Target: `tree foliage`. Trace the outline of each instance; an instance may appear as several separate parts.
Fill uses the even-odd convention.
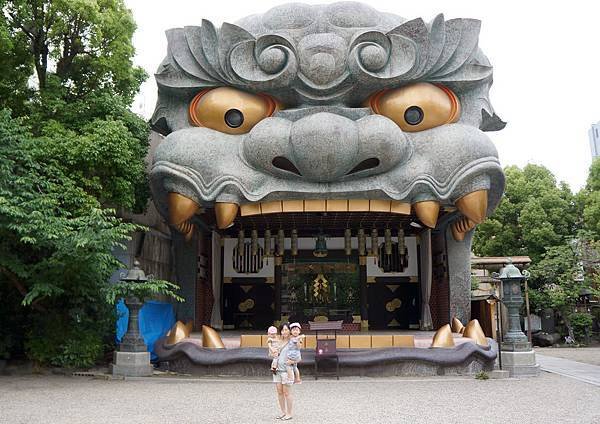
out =
[[[492,217],[478,227],[474,237],[474,252],[479,255],[496,256],[529,255],[535,263],[540,260],[547,247],[562,245],[566,239],[573,236],[577,219],[577,211],[574,197],[568,186],[563,183],[557,185],[555,178],[549,170],[542,166],[530,164],[521,169],[515,166],[505,167],[506,183],[506,191],[497,209]]]
[[[8,25],[12,33],[26,38],[41,93],[50,88],[49,79],[56,78],[68,98],[79,98],[99,90],[106,90],[123,97],[126,103],[130,103],[145,77],[144,71],[140,68],[132,66],[134,50],[131,40],[135,29],[135,25],[132,15],[121,0],[5,0],[3,10]]]
[[[121,244],[138,226],[121,222],[110,209],[103,209],[99,201],[79,186],[77,177],[73,178],[54,160],[43,161],[39,149],[46,145],[44,139],[34,137],[16,120],[12,119],[7,111],[1,111],[0,116],[0,195],[0,274],[4,283],[19,293],[21,306],[31,308],[29,338],[46,340],[29,341],[29,347],[35,347],[47,342],[48,336],[55,334],[66,339],[51,341],[59,351],[65,343],[72,343],[71,331],[81,335],[92,332],[100,339],[111,332],[107,328],[110,312],[105,306],[101,291],[112,273],[120,264],[112,254],[113,248]],[[49,359],[32,352],[34,358],[44,361]],[[49,331],[51,326],[60,330]]]
[[[13,330],[11,344],[25,347],[30,357],[44,363],[85,366],[94,362],[114,332],[114,311],[105,301],[104,289],[110,276],[119,265],[111,251],[129,237],[138,226],[124,223],[114,210],[143,211],[148,197],[144,159],[147,152],[148,124],[128,109],[145,76],[144,71],[131,63],[135,51],[131,42],[136,23],[121,0],[0,0],[3,17],[0,21],[0,296],[7,301],[0,305],[0,317],[8,319],[2,325]]]
[[[582,226],[584,230],[588,231],[591,237],[595,240],[600,240],[600,158],[596,158],[591,165],[586,185],[578,194],[577,198],[582,214]]]
[[[19,114],[24,114],[26,101],[34,94],[28,86],[28,80],[33,70],[33,62],[31,56],[28,51],[29,46],[26,38],[24,34],[12,31],[6,20],[0,18],[0,109],[5,108],[10,108]],[[2,0],[0,0],[0,6],[4,6]]]
[[[121,0],[0,0],[5,20],[0,29],[0,40],[4,31],[14,43],[0,46],[0,56],[12,58],[12,64],[22,63],[18,82],[9,73],[0,75],[0,87],[5,86],[30,95],[26,98],[8,96],[4,106],[13,110],[13,115],[24,117],[23,121],[34,135],[44,137],[40,153],[63,164],[65,173],[79,176],[78,185],[100,200],[102,205],[141,212],[144,208],[149,194],[143,159],[147,153],[148,124],[128,109],[146,74],[142,69],[131,64],[134,50],[131,40],[135,27],[132,16]],[[27,89],[27,79],[37,81],[35,89]]]
[[[530,287],[538,292],[533,294],[531,299],[533,307],[540,306],[561,309],[566,306],[573,307],[580,295],[580,282],[577,281],[578,269],[577,253],[574,245],[565,244],[558,246],[550,247],[539,262],[533,264],[531,268],[532,280]]]
[[[135,297],[142,301],[147,298],[155,298],[159,296],[164,296],[183,303],[184,299],[177,294],[180,287],[170,282],[164,280],[150,279],[144,282],[136,281],[121,281],[117,284],[113,284],[105,288],[104,292],[106,303],[114,305],[122,298]]]
[[[492,217],[478,227],[474,237],[474,252],[479,255],[500,256],[526,255],[531,257],[530,299],[533,310],[552,307],[561,315],[571,336],[580,336],[582,332],[575,332],[571,321],[581,294],[585,292],[598,296],[600,260],[600,160],[592,164],[586,187],[574,196],[566,183],[557,183],[551,172],[543,166],[529,164],[522,169],[514,166],[505,168],[506,190],[499,206]],[[578,323],[590,320],[577,316]]]
[[[107,95],[92,98],[88,97],[85,102],[75,102],[61,107],[62,115],[59,120],[54,119],[44,120],[43,125],[39,125],[40,143],[32,147],[32,152],[37,159],[57,164],[74,179],[77,185],[96,198],[105,206],[130,210],[142,211],[148,198],[148,187],[143,159],[146,155],[148,130],[146,124],[125,108],[121,101],[112,99]]]
[[[577,313],[576,308],[583,294],[587,294],[596,297],[600,295],[598,288],[598,273],[600,269],[600,262],[590,263],[588,255],[592,252],[600,252],[600,244],[586,238],[584,233],[580,237],[560,246],[549,247],[541,260],[531,265],[530,298],[533,309],[552,308],[559,313],[566,325],[568,333],[572,338],[577,339],[581,337],[581,331],[576,331],[570,319]],[[585,318],[578,317],[578,321],[585,322]]]

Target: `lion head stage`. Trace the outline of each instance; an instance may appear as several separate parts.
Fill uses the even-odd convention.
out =
[[[238,218],[260,214],[294,212],[298,213],[370,211],[416,215],[425,225],[435,228],[439,210],[455,214],[453,233],[458,240],[494,210],[503,192],[504,178],[494,145],[483,131],[499,130],[505,125],[494,113],[489,100],[489,89],[492,83],[492,67],[478,46],[480,22],[472,19],[445,20],[440,14],[427,24],[421,18],[410,20],[375,10],[363,4],[350,2],[321,5],[287,4],[218,28],[205,19],[200,25],[168,30],[168,51],[156,74],[159,97],[151,125],[165,136],[155,154],[150,180],[157,208],[183,233],[192,234],[195,213],[215,209],[217,227],[227,228]]]

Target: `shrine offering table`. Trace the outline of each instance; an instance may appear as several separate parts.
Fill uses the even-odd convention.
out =
[[[316,381],[319,375],[319,363],[326,361],[335,361],[335,376],[339,381],[339,358],[337,352],[336,345],[337,331],[342,329],[343,320],[338,321],[331,321],[319,322],[309,321],[309,328],[311,331],[315,331],[316,337],[315,359],[314,363],[315,379]],[[334,339],[319,339],[319,332],[330,332],[333,331],[334,335]]]

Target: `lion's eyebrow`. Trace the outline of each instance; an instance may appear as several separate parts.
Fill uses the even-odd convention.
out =
[[[172,117],[164,111],[172,110],[175,100],[188,101],[201,89],[226,85],[253,92],[265,92],[275,96],[286,96],[315,104],[353,104],[377,90],[416,81],[438,82],[453,87],[468,87],[488,85],[492,78],[492,67],[477,45],[481,24],[479,20],[462,18],[446,20],[440,13],[428,24],[420,18],[405,21],[392,28],[361,29],[347,39],[347,64],[342,75],[331,84],[323,86],[308,80],[301,71],[302,52],[298,51],[299,40],[284,31],[254,35],[240,26],[224,23],[218,30],[209,20],[203,20],[201,26],[189,26],[167,30],[168,51],[155,76],[159,91],[159,98],[152,122],[154,127],[160,127],[161,117],[171,123]],[[491,106],[482,107],[490,116],[494,116]],[[487,93],[483,103],[489,104]]]
[[[270,91],[274,89],[291,86],[299,68],[295,42],[282,34],[267,34],[256,37],[244,29],[233,24],[224,23],[218,32],[210,21],[203,20],[202,25],[167,30],[168,48],[167,59],[156,74],[159,87],[185,91],[194,88],[228,85],[241,88],[250,87],[256,91]],[[385,33],[371,30],[355,35],[349,46],[348,65],[350,73],[355,74],[366,84],[384,80],[386,85],[414,80],[465,82],[481,81],[491,76],[492,69],[489,64],[471,61],[478,49],[480,21],[472,19],[453,19],[446,21],[441,13],[428,25],[420,18],[405,22]]]

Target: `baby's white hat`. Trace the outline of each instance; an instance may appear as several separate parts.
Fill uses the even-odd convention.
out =
[[[270,326],[268,329],[268,334],[277,334],[277,330],[278,331],[276,327],[274,326]]]
[[[295,322],[290,324],[289,328],[292,329],[296,327],[300,329],[301,329],[301,325],[297,322]]]

